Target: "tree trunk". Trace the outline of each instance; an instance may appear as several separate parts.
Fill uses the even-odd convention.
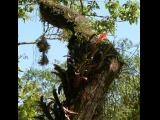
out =
[[[61,78],[63,86],[64,93],[66,98],[66,102],[62,105],[79,114],[77,115],[70,116],[70,119],[79,120],[103,120],[103,106],[104,96],[113,80],[117,77],[120,72],[123,62],[122,62],[118,53],[115,49],[113,45],[108,41],[103,44],[98,46],[95,42],[97,38],[94,33],[86,18],[80,14],[66,7],[48,0],[40,0],[39,5],[41,14],[43,19],[50,24],[56,27],[63,29],[70,29],[73,34],[68,43],[69,55],[67,62],[67,70],[65,71],[60,68],[56,67],[57,73]]]

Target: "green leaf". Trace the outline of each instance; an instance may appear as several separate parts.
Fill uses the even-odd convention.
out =
[[[19,66],[18,68],[18,72],[23,72]]]

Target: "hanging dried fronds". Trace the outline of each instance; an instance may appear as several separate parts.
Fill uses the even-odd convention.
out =
[[[44,52],[47,53],[49,48],[50,48],[50,46],[47,41],[44,35],[43,35],[39,41],[37,43],[37,47],[38,47],[40,52]]]
[[[49,61],[47,56],[45,52],[43,52],[39,62],[40,65],[47,65]]]

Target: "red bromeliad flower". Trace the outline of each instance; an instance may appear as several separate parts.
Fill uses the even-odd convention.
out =
[[[102,34],[99,34],[97,40],[96,39],[96,44],[97,44],[102,41],[104,41],[107,35],[107,32],[103,32]]]

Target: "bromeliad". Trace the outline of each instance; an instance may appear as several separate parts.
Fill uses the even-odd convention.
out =
[[[100,42],[105,40],[107,35],[107,32],[102,32],[104,33],[99,34],[97,40],[96,39],[96,44],[98,44]]]

